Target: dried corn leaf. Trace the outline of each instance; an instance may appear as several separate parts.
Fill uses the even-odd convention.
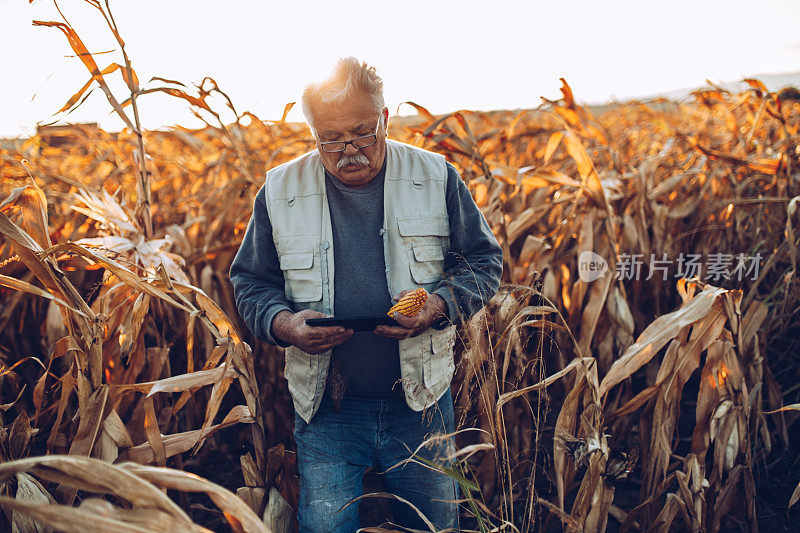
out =
[[[195,430],[163,436],[161,440],[163,444],[165,457],[168,458],[191,449],[199,442],[201,438],[206,438],[216,431],[237,423],[253,423],[254,419],[246,406],[235,406],[226,416],[221,423],[211,426],[204,430]],[[121,451],[120,461],[131,461],[143,464],[150,464],[156,462],[154,450],[149,443],[131,447]]]
[[[190,523],[188,516],[161,491],[149,483],[128,470],[99,460],[86,457],[52,455],[18,460],[0,464],[0,481],[21,472],[27,472],[38,478],[71,486],[71,487],[89,492],[111,494],[138,507],[159,509],[171,515],[182,519]]]
[[[254,532],[269,532],[259,517],[255,515],[248,505],[228,490],[209,481],[192,474],[176,470],[159,468],[141,465],[134,463],[122,463],[119,467],[129,472],[160,487],[188,492],[205,492],[211,499],[223,512],[226,518],[232,525],[240,524],[243,531],[247,533]]]
[[[715,287],[708,285],[698,295],[693,298],[679,310],[657,318],[642,333],[637,339],[611,367],[600,384],[600,394],[602,398],[610,389],[629,377],[646,363],[668,342],[683,328],[705,317],[719,297],[725,293],[725,289]]]

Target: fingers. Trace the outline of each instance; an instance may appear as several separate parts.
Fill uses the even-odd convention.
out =
[[[303,332],[303,337],[310,341],[319,342],[333,341],[348,338],[353,334],[354,330],[346,328],[342,326],[308,326],[306,325]]]
[[[303,320],[302,325],[304,336],[310,339],[323,339],[346,332],[347,328],[339,325],[325,326],[310,326]],[[320,318],[325,317],[330,317],[323,314]],[[304,317],[307,318],[317,318],[315,317]]]
[[[296,343],[297,347],[308,353],[314,354],[318,354],[328,350],[335,346],[343,343],[353,335],[354,330],[340,326],[310,326],[304,322],[309,318],[333,318],[332,316],[312,310],[308,309],[299,312],[294,315],[295,321],[295,330],[300,342]]]
[[[377,327],[373,332],[374,334],[394,339],[405,339],[416,335],[417,334],[416,330],[393,326],[386,326],[382,325]]]
[[[304,347],[300,347],[305,351],[314,354],[319,354],[341,344],[350,338],[354,332],[352,329],[345,329],[344,332],[328,336],[316,338],[310,338]],[[316,330],[320,328],[312,328]]]
[[[413,292],[410,290],[404,290],[400,292],[395,296],[393,298],[394,301],[399,301],[402,297],[411,292]]]
[[[306,309],[296,313],[304,318],[334,318],[334,316],[310,309]]]
[[[337,325],[329,326],[309,326],[305,321],[306,319],[325,318],[333,318],[333,315],[328,315],[312,310],[304,310],[296,314],[298,321],[298,327],[301,333],[300,334],[303,338],[317,340],[321,340],[345,332],[345,328]]]
[[[349,331],[351,334],[353,330],[345,328],[341,326],[327,326],[323,327],[319,326],[316,327],[308,326],[309,330],[307,334],[308,338],[316,340],[323,340],[327,338],[330,338],[345,334]]]
[[[354,334],[354,330],[350,329],[342,329],[327,335],[318,336],[313,339],[317,341],[323,343],[334,343],[338,344],[349,338]]]
[[[402,328],[407,329],[416,329],[419,324],[416,316],[412,317],[406,316],[396,311],[392,315],[392,317]]]
[[[324,340],[322,341],[321,346],[323,351],[330,349],[341,344],[350,338],[353,334],[353,330],[349,329],[343,333]]]
[[[324,344],[326,345],[319,346],[315,349],[314,353],[317,354],[327,351],[331,349],[338,344]]]
[[[422,309],[417,315],[410,317],[403,315],[396,311],[392,314],[392,318],[400,325],[392,326],[383,325],[376,327],[372,333],[394,339],[404,339],[418,335],[429,327],[431,322],[429,318],[430,312],[423,313]],[[397,296],[401,297],[410,291],[403,291]]]

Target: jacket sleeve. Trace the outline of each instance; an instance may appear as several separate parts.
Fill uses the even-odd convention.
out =
[[[498,292],[503,266],[503,259],[501,247],[456,169],[448,162],[446,198],[450,229],[450,249],[445,258],[443,277],[434,292],[444,299],[448,308],[449,322],[445,321],[434,325],[434,329],[443,329],[448,323],[459,324],[466,320],[483,307]]]
[[[272,331],[272,322],[276,314],[283,310],[291,310],[284,291],[284,280],[272,234],[272,229],[265,202],[265,187],[262,187],[256,196],[252,215],[249,221],[243,240],[230,268],[230,278],[234,291],[235,302],[238,310],[253,335],[258,339],[274,345],[285,347],[290,345],[276,338]]]

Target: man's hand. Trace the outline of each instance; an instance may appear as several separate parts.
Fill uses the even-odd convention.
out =
[[[447,306],[443,298],[436,294],[431,294],[423,306],[415,316],[408,317],[396,311],[392,316],[402,327],[378,325],[372,333],[382,336],[395,339],[404,339],[416,336],[428,329],[432,323],[442,315],[447,316]],[[412,290],[404,290],[399,293],[392,299],[396,302]]]
[[[310,326],[305,323],[306,318],[329,318],[331,316],[309,309],[295,313],[285,310],[278,313],[273,320],[273,333],[279,339],[292,344],[303,351],[312,354],[318,354],[326,351],[337,345],[341,344],[353,335],[353,330],[339,326]]]

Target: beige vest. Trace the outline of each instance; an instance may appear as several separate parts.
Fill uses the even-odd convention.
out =
[[[431,293],[442,277],[444,258],[449,248],[449,219],[446,206],[447,170],[443,156],[388,139],[386,153],[387,159],[384,192],[383,244],[388,288],[392,297],[402,290],[423,287]],[[285,280],[285,295],[295,312],[308,308],[334,315],[334,266],[332,229],[325,185],[324,170],[318,152],[314,150],[296,159],[272,169],[267,173],[265,188],[268,213],[273,229],[273,237]],[[454,370],[453,353],[455,326],[451,325],[440,331],[430,328],[416,337],[399,340],[402,384],[406,401],[411,409],[419,411],[434,404],[449,387]],[[315,415],[323,395],[332,349],[314,356],[290,345],[285,352],[285,374],[296,412],[307,422]]]

